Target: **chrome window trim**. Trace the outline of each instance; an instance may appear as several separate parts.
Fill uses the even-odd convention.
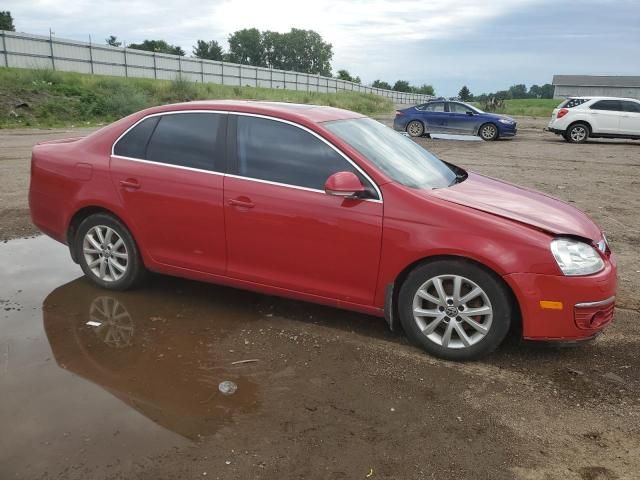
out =
[[[608,305],[614,302],[615,300],[615,296],[613,296],[601,301],[589,302],[578,303],[574,306],[577,308],[587,308],[598,307]]]
[[[124,156],[112,154],[111,157],[114,158],[131,161],[143,163],[151,165],[160,166],[202,173],[221,176],[225,175],[224,173],[215,171],[177,165],[147,160]]]
[[[126,129],[113,143],[111,149],[111,157],[132,161],[154,165],[224,176],[252,181],[306,191],[321,193],[326,195],[325,191],[296,185],[277,182],[214,171],[169,164],[131,157],[116,155],[114,152],[116,144],[131,130],[143,121],[149,118],[166,115],[190,113],[213,113],[230,115],[247,116],[267,119],[291,125],[307,132],[319,139],[335,151],[358,171],[372,185],[379,197],[375,199],[361,199],[364,201],[379,203],[383,203],[383,198],[382,193],[378,186],[364,170],[359,166],[343,152],[322,136],[304,126],[291,121],[267,115],[232,111],[194,109],[192,110],[179,110],[153,113],[145,116]]]

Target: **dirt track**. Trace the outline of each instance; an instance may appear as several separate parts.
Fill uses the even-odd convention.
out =
[[[178,279],[156,277],[142,290],[110,294],[87,285],[63,247],[44,237],[12,241],[0,246],[0,352],[0,478],[98,479],[102,478],[341,479],[435,479],[608,480],[640,477],[640,313],[639,278],[640,142],[607,142],[573,146],[541,132],[542,121],[525,120],[516,140],[491,143],[436,140],[419,140],[439,156],[462,166],[551,193],[589,212],[606,230],[620,265],[620,304],[614,324],[596,341],[570,350],[510,342],[485,361],[459,365],[430,358],[408,344],[401,333],[390,334],[381,320],[347,312]],[[0,131],[0,168],[3,180],[0,225],[3,239],[34,233],[27,215],[28,153],[36,139],[75,135],[79,132]],[[100,311],[116,310],[118,320],[97,327],[86,324]],[[238,393],[226,398],[217,392],[218,382],[229,379],[238,383]],[[235,360],[258,359],[255,363],[232,365]]]

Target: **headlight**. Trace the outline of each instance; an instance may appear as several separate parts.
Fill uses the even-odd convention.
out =
[[[586,243],[577,240],[566,238],[559,238],[552,241],[550,245],[551,251],[559,267],[565,275],[570,276],[588,275],[598,272],[604,268],[604,263],[601,257],[593,247]]]
[[[500,121],[498,122],[505,124],[510,124],[514,123],[513,121],[508,119],[502,118],[501,118],[497,120]]]

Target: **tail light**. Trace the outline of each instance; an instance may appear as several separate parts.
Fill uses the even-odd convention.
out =
[[[395,112],[396,116],[400,116],[405,114],[401,111],[397,111]]]
[[[559,119],[566,115],[569,111],[569,110],[565,108],[561,108],[558,112],[557,114],[557,118]]]

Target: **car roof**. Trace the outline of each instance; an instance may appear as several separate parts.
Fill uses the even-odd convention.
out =
[[[626,97],[599,96],[595,96],[585,95],[583,96],[570,96],[565,99],[566,100],[573,99],[596,100],[629,100],[638,102],[639,100],[637,99]]]
[[[157,113],[186,110],[217,110],[234,112],[259,114],[295,121],[304,121],[318,123],[335,120],[362,118],[366,116],[359,113],[333,107],[309,104],[301,104],[281,102],[238,100],[201,100],[153,107],[144,111],[145,115]]]

